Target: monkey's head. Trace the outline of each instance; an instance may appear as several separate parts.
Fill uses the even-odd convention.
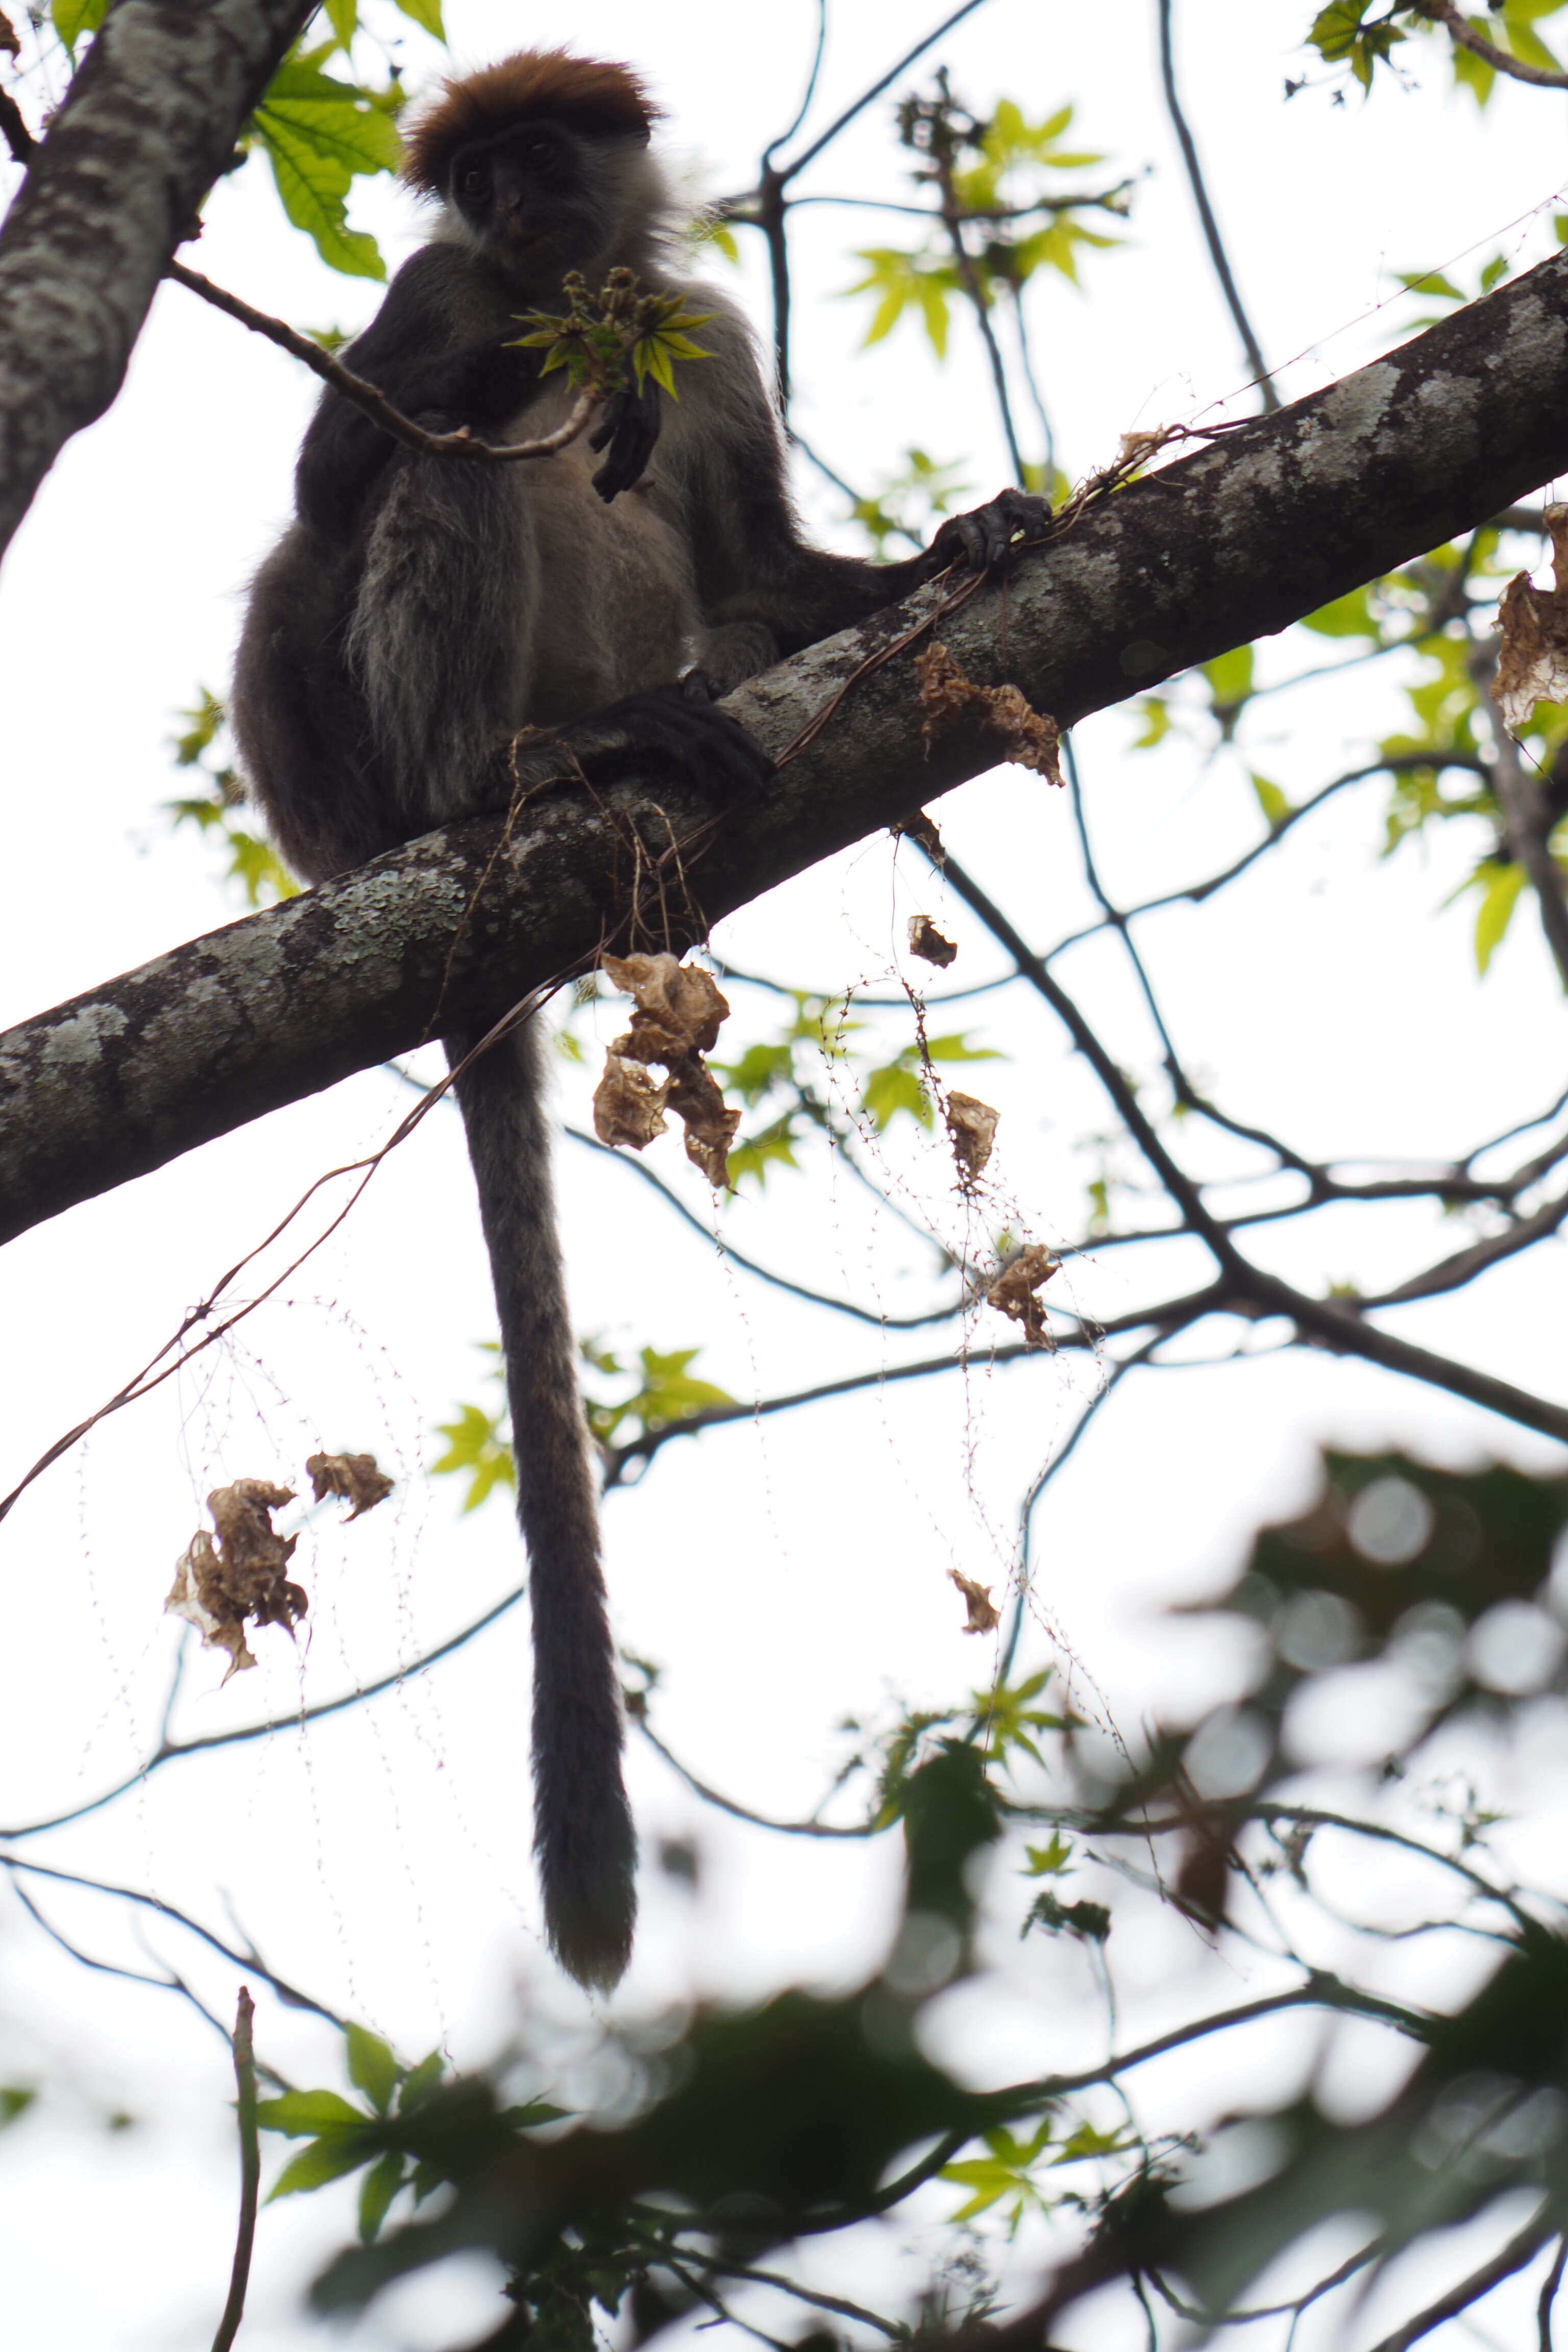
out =
[[[446,203],[453,231],[480,248],[521,282],[556,285],[568,268],[589,268],[614,254],[629,231],[652,226],[665,201],[663,184],[647,151],[657,110],[636,76],[623,65],[581,58],[561,49],[524,52],[473,75],[447,82],[442,95],[406,132],[403,178],[414,187]]]

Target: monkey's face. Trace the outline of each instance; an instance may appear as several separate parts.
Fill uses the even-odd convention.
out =
[[[623,177],[616,152],[626,141],[588,139],[556,120],[542,116],[521,121],[461,149],[451,163],[447,197],[476,239],[509,273],[530,281],[546,278],[553,288],[566,269],[587,267],[609,253],[622,226],[620,195]]]

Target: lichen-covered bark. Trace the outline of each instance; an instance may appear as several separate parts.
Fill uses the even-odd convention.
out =
[[[498,822],[434,835],[332,885],[216,932],[0,1037],[0,1240],[264,1112],[439,1032],[495,1017],[530,987],[591,961],[600,948],[649,945],[624,929],[637,828],[652,851],[683,837],[682,874],[697,909],[672,946],[781,880],[994,763],[994,740],[962,725],[922,750],[910,650],[856,683],[820,738],[784,771],[759,804],[712,826],[710,811],[671,789],[626,790],[598,806],[569,790],[546,799],[504,840]],[[1061,541],[1028,555],[942,624],[942,640],[977,682],[1017,682],[1034,706],[1067,723],[1300,615],[1483,520],[1568,467],[1568,255],[1313,398],[1243,428],[1087,512]],[[856,669],[942,594],[935,588],[858,631],[827,641],[748,685],[729,706],[775,754]],[[666,908],[680,923],[680,881],[671,876]]]
[[[6,544],[65,441],[103,413],[115,397],[158,282],[281,57],[310,13],[315,0],[119,0],[90,47],[0,230],[0,550]]]

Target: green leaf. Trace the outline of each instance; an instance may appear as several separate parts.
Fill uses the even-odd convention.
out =
[[[1026,1876],[1035,1877],[1062,1875],[1072,1868],[1071,1857],[1073,1849],[1059,1832],[1053,1832],[1049,1844],[1044,1848],[1026,1846],[1027,1863]]]
[[[752,1178],[764,1189],[769,1169],[777,1166],[797,1170],[799,1165],[794,1151],[799,1111],[791,1110],[769,1126],[752,1133],[731,1147],[728,1161],[731,1187],[737,1189],[743,1179]]]
[[[926,1058],[934,1063],[963,1063],[1006,1058],[998,1049],[974,1047],[968,1043],[966,1035],[960,1032],[927,1040]]]
[[[363,2126],[368,2120],[363,2112],[331,2090],[293,2091],[258,2103],[258,2120],[261,2129],[279,2132],[290,2137],[314,2137]]]
[[[403,2183],[405,2158],[402,2150],[389,2149],[371,2167],[363,2184],[359,2200],[358,2233],[363,2243],[374,2242],[392,2202]]]
[[[345,51],[349,48],[357,29],[358,16],[358,0],[325,0],[325,12],[337,43]]]
[[[54,28],[74,61],[77,44],[84,34],[96,31],[107,12],[110,0],[56,0],[50,16]]]
[[[1478,869],[1471,882],[1481,889],[1481,902],[1475,919],[1474,951],[1478,975],[1485,976],[1494,953],[1506,934],[1526,877],[1522,864],[1514,860],[1503,865],[1488,859]]]
[[[37,2095],[34,2089],[12,2085],[0,2086],[0,2130],[16,2122],[36,2101]]]
[[[1331,637],[1364,637],[1375,640],[1381,635],[1380,625],[1371,611],[1370,586],[1364,586],[1334,600],[1303,618],[1301,625],[1315,633]]]
[[[441,10],[441,0],[394,0],[400,11],[443,44],[447,41]]]
[[[386,272],[374,236],[347,227],[345,201],[353,177],[395,170],[402,149],[389,113],[367,91],[327,75],[300,57],[290,57],[278,70],[253,118],[252,135],[267,153],[287,216],[313,239],[323,260],[342,274],[381,278]]]
[[[1133,706],[1134,712],[1142,721],[1142,730],[1133,740],[1131,749],[1152,748],[1161,742],[1170,730],[1173,723],[1171,708],[1167,699],[1161,696],[1153,695],[1140,698]]]
[[[313,2140],[289,2161],[264,2201],[270,2203],[289,2195],[311,2191],[358,2168],[378,2153],[375,2142],[369,2138],[362,2117],[360,2133]]]
[[[1256,772],[1250,772],[1250,781],[1261,809],[1271,830],[1276,830],[1286,823],[1292,813],[1292,804],[1281,788]]]
[[[862,1091],[862,1108],[879,1134],[902,1112],[911,1117],[924,1129],[931,1127],[933,1115],[930,1100],[916,1074],[902,1058],[868,1074]]]
[[[468,1472],[471,1480],[462,1506],[464,1516],[479,1507],[498,1485],[515,1486],[515,1463],[510,1444],[499,1434],[506,1416],[504,1409],[490,1414],[476,1404],[467,1402],[459,1407],[460,1419],[453,1423],[437,1425],[439,1433],[448,1440],[447,1451],[430,1465],[432,1475]]]
[[[391,2106],[393,2095],[404,2073],[388,2043],[357,2025],[351,2023],[346,2028],[346,2055],[349,2076],[355,2087],[363,2093],[377,2114],[385,2116]]]
[[[439,2085],[444,2073],[444,2060],[438,2047],[434,2050],[410,2072],[402,2084],[397,2099],[398,2113],[407,2114],[423,2105]]]
[[[1255,666],[1254,649],[1249,644],[1231,649],[1202,666],[1202,674],[1207,682],[1215,709],[1226,709],[1244,703],[1253,691]]]

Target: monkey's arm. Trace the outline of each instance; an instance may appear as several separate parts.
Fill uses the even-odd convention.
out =
[[[455,257],[432,245],[415,257],[398,272],[375,319],[344,353],[349,365],[384,393],[406,416],[434,431],[466,425],[488,437],[524,404],[538,379],[538,355],[511,346],[500,332],[481,341],[459,341],[454,334],[445,285],[453,273]],[[362,410],[331,388],[322,396],[304,437],[296,470],[296,505],[301,520],[341,544],[353,535],[374,488],[398,445]]]

